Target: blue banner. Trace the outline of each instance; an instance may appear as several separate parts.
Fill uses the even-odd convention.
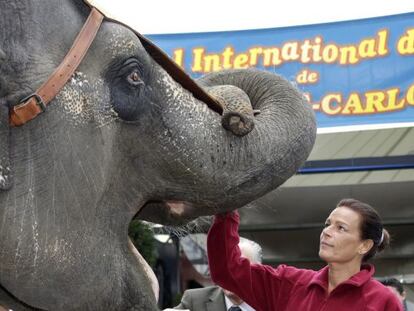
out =
[[[343,126],[356,126],[413,123],[414,119],[414,12],[392,16],[305,26],[255,30],[219,32],[158,35],[147,36],[165,51],[189,74],[195,78],[207,73],[224,69],[255,67],[280,74],[297,85],[306,94],[317,116],[318,128],[325,128]]]

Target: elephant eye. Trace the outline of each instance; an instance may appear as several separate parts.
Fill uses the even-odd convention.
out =
[[[134,86],[137,86],[143,84],[143,82],[140,77],[138,70],[133,70],[127,77],[127,79],[128,83]]]

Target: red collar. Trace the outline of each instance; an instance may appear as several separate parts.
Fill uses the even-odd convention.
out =
[[[369,264],[363,264],[360,271],[347,280],[340,284],[340,286],[347,284],[358,287],[362,286],[364,284],[371,279],[375,271],[374,266]],[[325,289],[329,288],[328,287],[328,280],[329,266],[325,266],[325,267],[318,271],[313,277],[308,286],[314,285],[318,285]]]

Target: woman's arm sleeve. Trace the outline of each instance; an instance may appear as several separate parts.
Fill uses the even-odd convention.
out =
[[[208,233],[207,244],[210,272],[213,282],[222,287],[233,292],[249,304],[259,310],[258,306],[264,306],[260,309],[266,310],[270,310],[270,304],[278,298],[274,295],[279,295],[278,287],[280,286],[280,276],[283,272],[284,266],[280,266],[276,269],[269,266],[258,264],[251,264],[248,259],[241,257],[241,253],[238,246],[239,240],[238,230],[239,222],[239,216],[237,212],[232,212],[226,214],[216,215],[213,224]]]
[[[389,299],[387,302],[385,307],[384,310],[389,311],[404,311],[404,308],[402,304],[396,297],[391,297],[394,299]]]

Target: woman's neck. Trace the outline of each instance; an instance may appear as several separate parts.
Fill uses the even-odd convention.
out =
[[[328,295],[340,284],[344,282],[360,271],[361,263],[359,262],[350,262],[346,263],[329,263],[328,286]]]

